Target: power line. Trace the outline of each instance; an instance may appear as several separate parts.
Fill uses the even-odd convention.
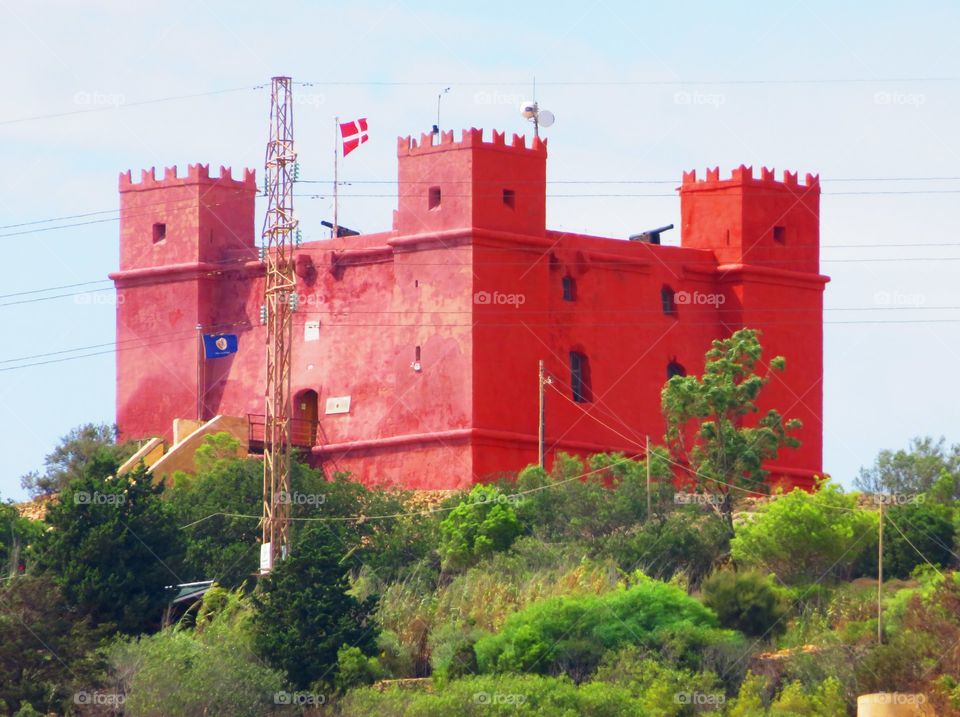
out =
[[[581,180],[547,180],[546,185],[618,185],[679,184],[679,179],[627,179],[623,180],[585,179]],[[874,177],[821,179],[821,184],[832,182],[905,182],[928,181],[960,181],[960,177],[948,176],[932,176],[928,177]],[[34,220],[0,226],[0,230],[32,226],[70,219],[83,218],[105,214],[119,214],[120,208],[115,208]],[[821,192],[826,196],[882,195],[895,194],[925,194],[960,193],[960,189],[954,190],[889,190],[834,192]],[[630,193],[600,194],[568,193],[546,195],[552,198],[633,197],[677,197],[675,192],[663,193]],[[119,216],[86,222],[74,222],[54,227],[46,227],[23,231],[0,234],[0,238],[7,236],[14,236],[119,220]],[[337,183],[342,186],[374,184],[396,185],[411,184],[434,184],[434,180],[345,180]],[[194,202],[193,197],[179,200],[166,200],[138,205],[138,210],[153,206],[167,206],[181,202]],[[354,194],[343,195],[358,198],[398,198],[398,193]],[[333,180],[297,180],[297,184],[331,184]],[[324,194],[309,193],[295,195],[307,198],[327,198]],[[453,180],[449,183],[483,184],[492,182],[475,182],[471,180]],[[205,205],[209,207],[221,206],[232,201],[243,201],[243,197],[232,200]],[[124,216],[131,218],[148,215],[151,213],[137,211]],[[524,180],[510,180],[515,184],[522,184]],[[257,194],[256,198],[262,198],[263,194]]]
[[[43,288],[23,291],[0,295],[0,299],[33,294],[62,289],[96,284],[111,281],[108,279],[100,279],[76,283]]]
[[[405,323],[391,322],[370,322],[366,323],[344,322],[324,324],[327,330],[334,328],[416,328],[420,327],[463,328],[479,326],[483,328],[515,328],[520,326],[550,328],[574,324],[558,322],[534,323],[522,320],[515,322],[454,322],[434,323],[412,322]],[[767,321],[763,322],[765,326],[798,326],[815,324],[832,325],[868,325],[955,324],[960,323],[960,318],[950,319],[910,319],[850,320],[805,322]],[[135,349],[140,349],[195,337],[194,329],[158,335],[158,337],[184,334],[180,338],[128,346],[118,346],[114,349],[76,356],[70,356],[52,361],[44,361],[0,368],[2,372],[35,366]],[[662,322],[632,323],[619,322],[611,323],[593,323],[589,326],[604,328],[662,328]],[[111,344],[107,343],[39,354],[0,361],[0,364],[58,355]],[[252,327],[249,321],[205,327],[206,331],[221,330],[233,327]],[[720,320],[708,322],[684,322],[684,326],[706,326],[715,327]],[[299,312],[308,316],[324,312]],[[130,339],[126,342],[136,341],[141,339]]]
[[[149,105],[187,99],[199,98],[260,89],[264,86],[262,85],[238,87],[198,93],[170,96],[131,102],[122,101],[118,103],[61,112],[0,120],[0,126],[22,123],[33,121],[57,118],[68,116],[118,110],[119,109]]]
[[[851,84],[943,82],[959,82],[960,76],[927,76],[925,77],[882,77],[874,78],[862,77],[840,78],[799,78],[769,79],[755,78],[708,80],[679,79],[657,80],[575,80],[536,81],[538,85],[559,87],[564,86],[576,87],[663,86],[781,85],[834,85]],[[472,81],[458,82],[449,80],[442,81],[341,80],[298,81],[294,84],[306,87],[321,86],[373,86],[418,87],[422,86],[435,87],[441,86],[464,87],[512,87],[529,88],[530,81]]]

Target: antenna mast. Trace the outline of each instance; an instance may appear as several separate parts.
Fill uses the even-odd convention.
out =
[[[290,437],[292,315],[296,307],[295,278],[292,258],[297,221],[293,215],[293,190],[296,155],[294,149],[291,77],[273,77],[271,84],[270,137],[265,160],[267,204],[261,247],[261,259],[266,265],[263,314],[262,319],[266,325],[266,376],[265,399],[263,501],[261,557],[261,574],[267,573],[273,568],[276,557],[285,558],[289,552],[290,502],[284,498],[290,491],[291,444]]]

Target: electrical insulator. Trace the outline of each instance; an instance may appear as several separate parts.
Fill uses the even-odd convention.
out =
[[[294,181],[298,181],[300,174],[300,167],[299,162],[295,162],[293,166],[293,177]]]
[[[295,312],[298,308],[299,300],[298,294],[294,292],[294,293],[289,294],[288,298],[289,300],[289,306],[291,310]]]
[[[261,325],[267,325],[267,305],[260,305],[260,319]]]
[[[267,247],[261,245],[258,250],[260,262],[265,262],[267,257]]]
[[[295,231],[294,239],[296,248],[300,246],[302,242],[302,230],[298,227]]]

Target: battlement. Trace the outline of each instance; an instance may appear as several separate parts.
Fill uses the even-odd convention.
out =
[[[155,167],[142,170],[140,182],[134,183],[130,169],[119,174],[119,192],[124,192],[149,190],[159,188],[182,186],[197,184],[212,184],[232,188],[245,188],[257,190],[255,175],[255,169],[244,169],[243,179],[234,179],[232,175],[232,168],[220,165],[220,172],[218,177],[211,177],[208,164],[198,164],[188,164],[186,176],[178,176],[178,170],[176,166],[165,168],[163,179],[157,179]]]
[[[735,186],[762,186],[791,189],[819,187],[819,175],[806,173],[804,184],[800,184],[798,178],[798,172],[784,171],[782,181],[776,180],[774,168],[761,167],[761,174],[759,178],[753,176],[753,168],[742,164],[731,171],[731,177],[727,179],[720,179],[718,167],[706,169],[706,178],[697,180],[696,169],[683,173],[681,189],[684,191],[730,187]]]
[[[492,131],[492,140],[488,142],[483,141],[483,129],[472,128],[463,130],[460,142],[454,142],[454,131],[441,131],[439,143],[434,143],[435,134],[429,133],[422,133],[419,142],[411,136],[398,137],[398,157],[426,154],[464,148],[473,148],[496,149],[536,156],[546,156],[547,140],[535,136],[528,148],[525,135],[513,134],[511,142],[507,144],[504,132]]]

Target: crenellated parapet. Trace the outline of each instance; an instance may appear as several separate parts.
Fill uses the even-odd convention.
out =
[[[777,180],[775,169],[762,167],[760,177],[754,177],[753,167],[741,164],[738,168],[733,169],[729,178],[720,179],[719,167],[706,169],[706,178],[697,180],[696,169],[683,173],[681,190],[685,191],[713,189],[747,185],[757,187],[767,186],[771,188],[784,189],[808,189],[815,188],[819,191],[819,175],[807,173],[803,185],[799,181],[798,172],[792,172],[785,170],[782,175],[782,180]]]
[[[216,185],[227,188],[246,188],[256,191],[257,187],[254,169],[244,169],[242,178],[234,178],[230,167],[220,166],[219,176],[214,177],[210,176],[209,164],[188,164],[186,176],[179,176],[177,166],[164,168],[164,177],[157,179],[155,166],[141,171],[140,182],[134,182],[130,170],[123,172],[119,175],[119,192],[142,191],[163,188],[202,184]]]
[[[506,133],[493,130],[491,141],[483,141],[483,129],[471,128],[463,130],[460,141],[455,141],[453,131],[441,131],[438,143],[434,141],[435,137],[432,133],[422,133],[419,141],[410,136],[398,137],[398,157],[426,154],[434,152],[468,148],[496,149],[529,155],[546,157],[547,147],[547,140],[534,136],[528,148],[525,135],[513,134],[509,144],[506,140]]]

